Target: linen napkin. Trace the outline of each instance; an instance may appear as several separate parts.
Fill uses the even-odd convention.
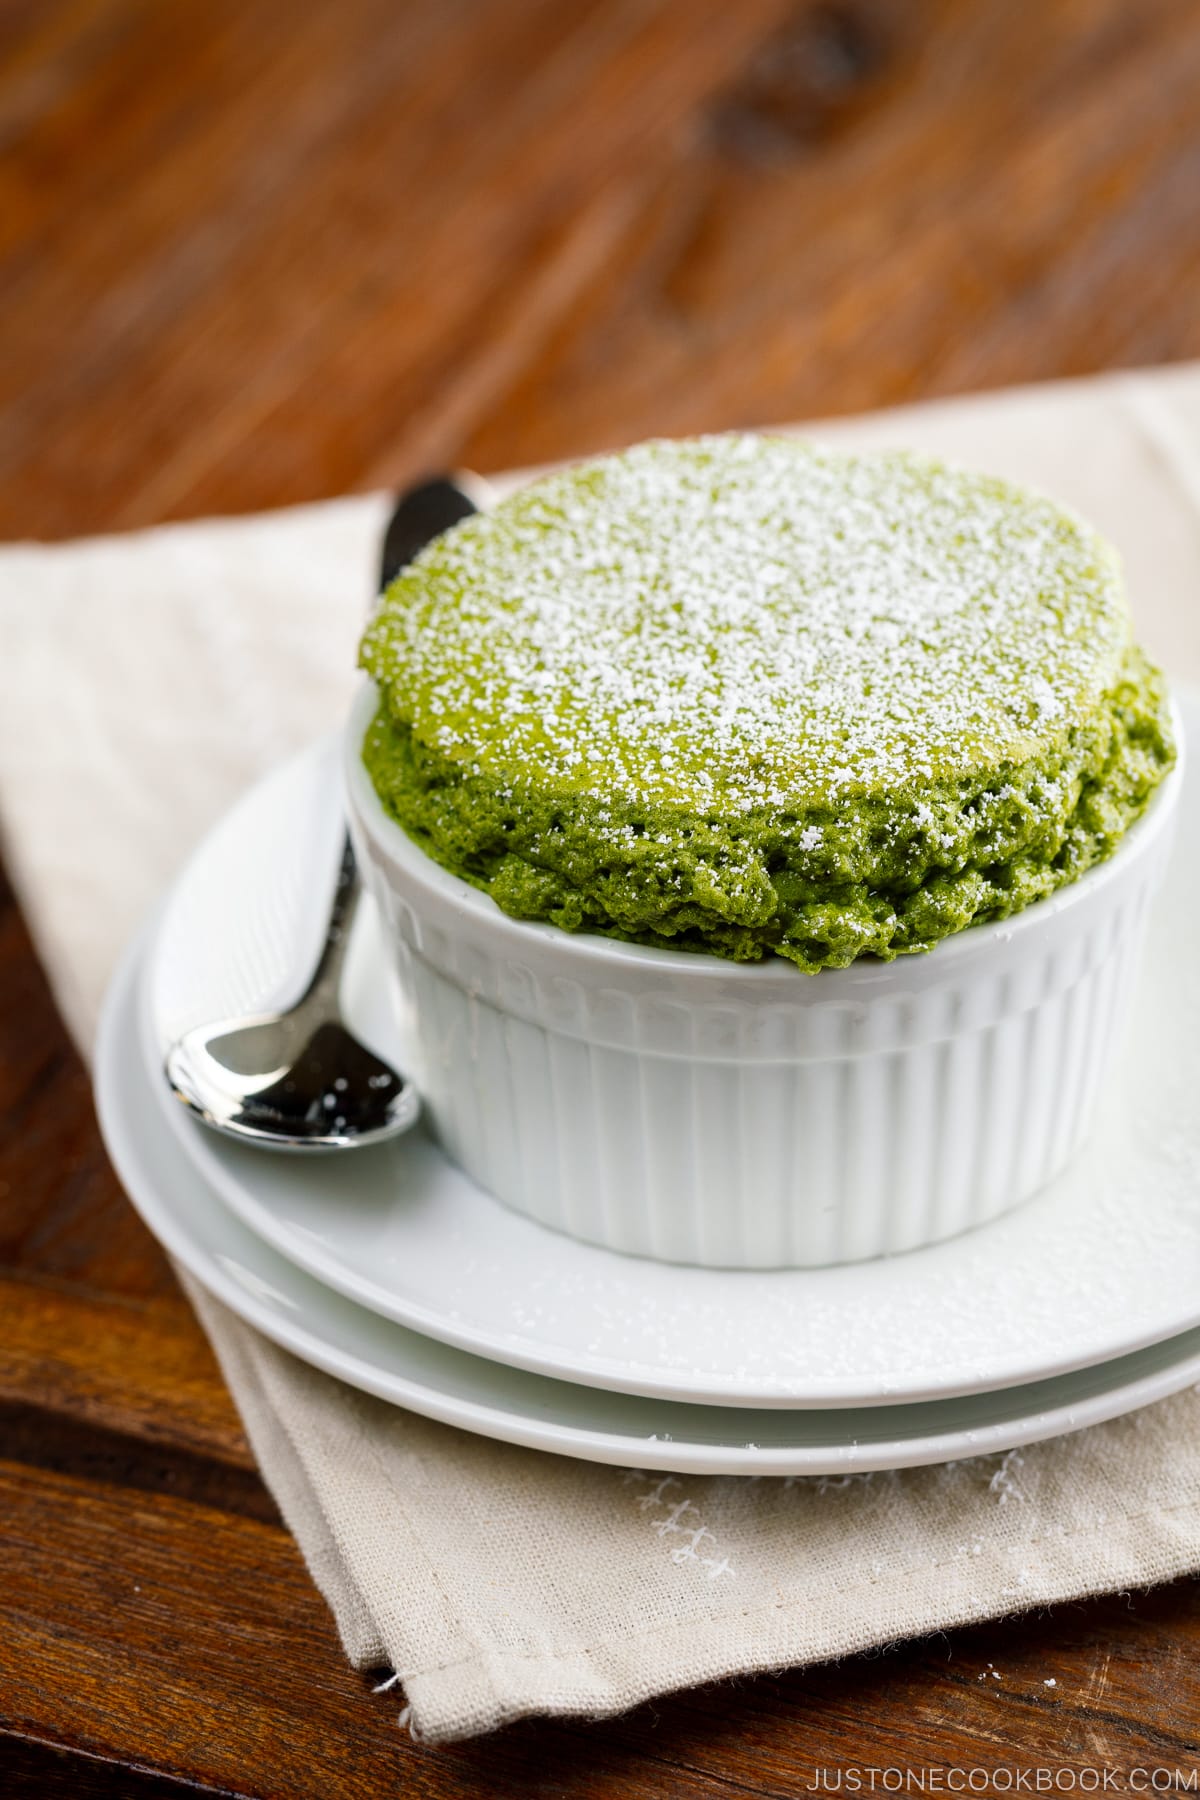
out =
[[[403,1718],[425,1740],[459,1739],[529,1713],[609,1715],[657,1693],[713,1678],[827,1658],[936,1628],[1200,1569],[1200,1393],[1191,1390],[1130,1417],[1020,1451],[923,1470],[823,1479],[684,1478],[614,1469],[494,1443],[369,1399],[283,1353],[186,1280],[270,1487],[335,1615],[347,1654],[358,1667],[389,1664],[404,1690]],[[0,552],[0,825],[12,875],[62,1010],[81,1048],[89,1050],[103,990],[123,943],[199,834],[250,780],[339,720],[352,689],[355,645],[371,589],[386,501],[382,496],[55,547],[17,546]],[[1088,513],[1124,550],[1140,635],[1176,678],[1200,678],[1200,365],[1008,392],[814,427],[815,435],[858,445],[910,443],[1042,486]]]

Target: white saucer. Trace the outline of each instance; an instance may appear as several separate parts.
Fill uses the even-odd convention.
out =
[[[623,1257],[565,1238],[503,1208],[462,1176],[423,1134],[349,1157],[308,1162],[247,1151],[207,1133],[156,1092],[191,1163],[245,1224],[291,1261],[362,1305],[444,1342],[526,1369],[617,1390],[710,1404],[760,1407],[875,1406],[1004,1388],[1104,1362],[1200,1325],[1200,958],[1194,897],[1200,890],[1200,759],[1194,759],[1182,793],[1175,859],[1153,920],[1135,1017],[1092,1149],[1051,1190],[1010,1216],[955,1241],[900,1257],[833,1269],[761,1272],[700,1270]],[[315,951],[339,843],[339,778],[334,747],[319,746],[277,772],[242,800],[201,847],[170,897],[145,979],[146,1054],[155,1067],[171,1037],[195,1022],[287,998],[287,971],[307,968]],[[348,977],[349,1009],[363,1035],[404,1063],[404,1038],[373,916],[365,916]],[[1200,698],[1181,696],[1185,726],[1200,743]]]
[[[463,1353],[398,1325],[326,1288],[279,1255],[225,1208],[170,1132],[145,1066],[136,1015],[139,946],[129,954],[109,993],[97,1046],[97,1106],[108,1150],[135,1206],[172,1255],[232,1311],[302,1359],[357,1387],[416,1412],[502,1440],[597,1461],[673,1472],[759,1476],[818,1476],[925,1464],[1004,1450],[1114,1417],[1200,1381],[1200,1330],[1109,1364],[1019,1388],[921,1404],[848,1410],[746,1410],[640,1398],[557,1381]]]

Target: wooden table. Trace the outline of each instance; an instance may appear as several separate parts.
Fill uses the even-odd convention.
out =
[[[75,535],[399,482],[434,466],[527,464],[637,437],[844,411],[988,385],[1200,355],[1200,9],[1186,0],[363,0],[12,0],[0,14],[0,535]],[[1200,1727],[1200,1597],[1191,1581],[907,1645],[841,1665],[674,1697],[606,1726],[530,1724],[462,1748],[422,1750],[396,1728],[397,1703],[345,1666],[329,1618],[261,1484],[209,1352],[159,1253],[106,1168],[83,1070],[58,1021],[11,897],[0,914],[0,1388],[0,1793],[141,1797],[197,1788],[250,1796],[694,1796],[798,1794],[853,1767],[900,1779],[1012,1788],[1041,1770],[1167,1770],[1167,1791],[1194,1783]]]

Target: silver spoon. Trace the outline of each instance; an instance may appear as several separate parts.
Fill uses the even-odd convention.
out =
[[[372,1145],[410,1129],[419,1114],[420,1099],[412,1083],[357,1040],[341,1016],[340,981],[362,890],[351,841],[347,833],[324,942],[314,971],[300,999],[286,1011],[211,1022],[192,1028],[169,1048],[163,1068],[173,1093],[207,1125],[230,1136],[260,1146],[299,1151],[336,1151]],[[381,559],[381,591],[428,542],[486,502],[485,485],[466,474],[454,480],[439,478],[409,490],[397,503],[386,530]]]

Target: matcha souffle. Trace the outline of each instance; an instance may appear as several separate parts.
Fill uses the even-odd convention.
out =
[[[362,754],[383,806],[429,856],[519,918],[750,962],[777,954],[809,972],[926,949],[973,923],[1003,918],[1071,881],[1113,851],[1173,762],[1165,684],[1133,642],[1118,560],[1104,540],[1061,506],[1001,481],[909,454],[843,456],[779,437],[725,436],[645,445],[544,478],[437,539],[391,586],[363,641],[362,660],[381,696]]]

